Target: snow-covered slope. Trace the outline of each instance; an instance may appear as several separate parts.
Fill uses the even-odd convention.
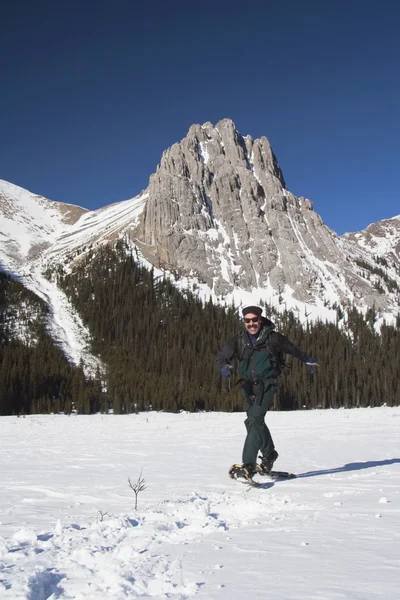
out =
[[[355,242],[370,253],[372,253],[382,258],[400,263],[400,214],[390,219],[386,219],[369,225],[366,229],[360,232],[348,233],[344,234],[343,238]]]
[[[0,268],[18,280],[25,286],[46,302],[49,308],[48,321],[48,329],[53,339],[73,364],[78,364],[82,361],[86,374],[93,376],[100,365],[99,360],[90,354],[89,345],[90,336],[80,317],[71,305],[63,291],[59,289],[55,281],[44,276],[47,267],[71,258],[76,252],[82,252],[82,248],[112,240],[124,226],[135,221],[142,208],[145,198],[138,198],[119,203],[97,211],[91,212],[76,206],[53,202],[7,182],[0,181]]]
[[[144,208],[147,194],[145,193],[137,197],[124,201],[119,202],[92,212],[88,212],[84,215],[73,225],[56,237],[52,246],[44,255],[44,259],[50,262],[67,262],[71,260],[76,252],[84,253],[84,249],[90,248],[118,239],[118,235],[122,232],[126,232],[135,227]]]
[[[8,271],[12,274],[17,274],[33,261],[48,247],[54,242],[58,235],[60,235],[83,214],[88,211],[77,206],[54,202],[43,197],[34,194],[20,187],[0,179],[0,258],[3,270]]]

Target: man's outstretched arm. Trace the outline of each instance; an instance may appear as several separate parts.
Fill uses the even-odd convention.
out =
[[[294,344],[285,336],[277,332],[273,332],[271,341],[274,346],[276,351],[291,355],[305,363],[308,370],[312,373],[314,373],[314,367],[320,365],[315,359],[304,352]]]

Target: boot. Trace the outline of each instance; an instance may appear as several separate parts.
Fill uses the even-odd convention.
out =
[[[278,454],[276,450],[273,450],[268,456],[264,456],[260,457],[261,459],[261,464],[256,466],[258,467],[257,468],[258,472],[265,475],[270,473],[273,467],[274,463],[277,459],[279,455]]]

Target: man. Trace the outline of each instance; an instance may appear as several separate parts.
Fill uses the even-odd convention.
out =
[[[283,354],[289,354],[304,362],[310,372],[314,372],[313,366],[319,366],[317,362],[297,347],[286,337],[275,331],[275,326],[270,320],[262,316],[262,309],[258,306],[247,306],[242,311],[244,322],[245,330],[226,343],[222,348],[216,360],[217,367],[223,377],[227,378],[231,377],[231,362],[235,357],[239,362],[239,368],[241,387],[241,392],[247,402],[247,416],[245,423],[247,434],[243,448],[242,465],[234,465],[229,473],[232,478],[241,477],[251,481],[255,473],[267,474],[271,471],[278,454],[275,449],[272,437],[264,419],[266,413],[272,404],[278,385],[279,377],[283,367]],[[261,451],[261,465],[257,465],[257,452]]]

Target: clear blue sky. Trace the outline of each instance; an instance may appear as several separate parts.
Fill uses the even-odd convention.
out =
[[[1,16],[0,59],[0,177],[49,198],[93,209],[134,196],[145,188],[165,149],[183,138],[192,124],[231,118],[242,135],[267,136],[281,165],[289,191],[311,199],[325,223],[339,233],[362,229],[372,222],[400,214],[400,197],[398,184],[400,131],[400,4],[394,0],[336,0],[184,1],[178,0],[137,2],[133,0],[59,2],[6,0]]]

